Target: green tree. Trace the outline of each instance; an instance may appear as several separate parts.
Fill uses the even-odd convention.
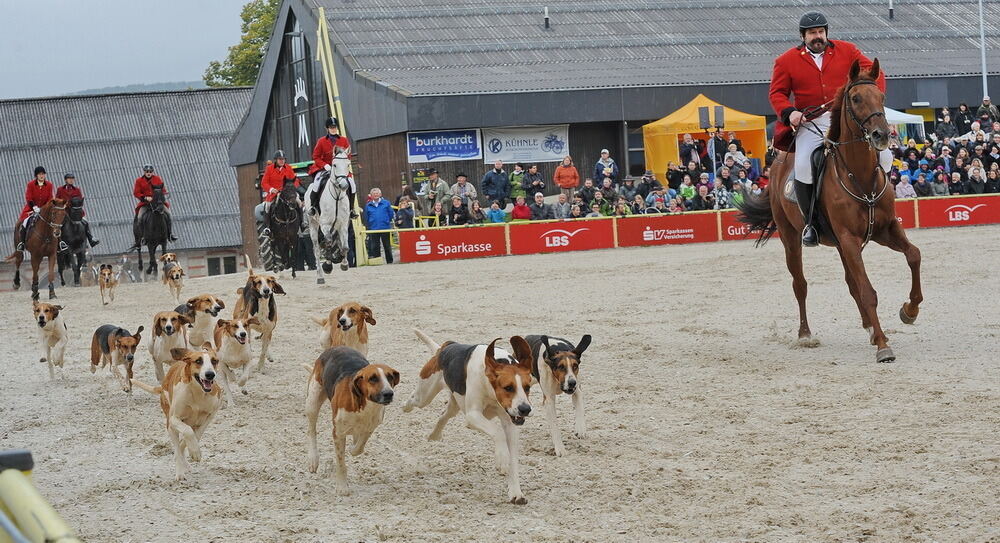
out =
[[[239,43],[229,48],[228,56],[223,62],[211,61],[203,76],[205,83],[210,87],[243,86],[254,85],[264,57],[280,4],[282,0],[250,0],[242,9],[241,39]]]

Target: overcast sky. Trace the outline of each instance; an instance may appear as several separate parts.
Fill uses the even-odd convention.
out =
[[[240,10],[247,0],[0,0],[0,98],[15,98],[60,95],[80,90],[131,84],[200,80],[209,61],[224,59],[230,46],[238,42],[240,34]]]

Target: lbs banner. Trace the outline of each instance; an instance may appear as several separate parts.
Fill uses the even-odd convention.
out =
[[[498,160],[506,162],[560,162],[569,152],[568,125],[550,125],[515,128],[486,128],[482,130],[484,146],[483,151],[484,163],[491,164]]]
[[[408,163],[438,162],[477,159],[482,157],[480,133],[479,129],[461,130],[414,132],[407,132]]]

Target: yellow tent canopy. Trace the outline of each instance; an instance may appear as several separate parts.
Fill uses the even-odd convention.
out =
[[[659,120],[643,125],[643,133],[646,167],[661,175],[667,171],[668,162],[679,162],[679,144],[683,139],[683,134],[689,134],[705,143],[709,137],[699,126],[699,107],[709,107],[714,114],[714,106],[722,105],[699,93],[694,99],[676,111]],[[748,157],[763,159],[767,148],[765,117],[745,113],[725,106],[723,132],[736,132],[736,137],[740,139]]]

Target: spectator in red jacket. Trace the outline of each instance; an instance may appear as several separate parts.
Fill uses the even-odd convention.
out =
[[[530,207],[526,205],[524,196],[518,195],[512,213],[512,220],[530,220],[532,217],[532,213]]]
[[[53,199],[53,184],[46,179],[46,171],[44,167],[39,166],[34,169],[34,179],[28,182],[25,194],[26,203],[18,219],[21,224],[20,233],[16,247],[16,251],[23,251],[25,242],[30,231],[29,219],[38,214],[43,206]],[[60,241],[59,252],[68,249],[65,242]]]
[[[153,165],[148,163],[143,166],[143,174],[135,180],[133,192],[138,201],[135,210],[133,229],[135,240],[134,245],[127,251],[139,250],[142,242],[142,224],[148,214],[149,208],[148,204],[153,200],[154,188],[161,188],[165,199],[168,194],[164,182],[154,171]],[[164,201],[168,238],[172,243],[178,240],[172,233],[172,220],[169,202]]]
[[[553,180],[556,185],[560,187],[562,193],[566,195],[567,199],[572,199],[575,189],[579,186],[580,178],[579,173],[573,162],[572,157],[567,155],[556,169],[553,176]]]
[[[59,188],[56,192],[56,198],[63,200],[72,207],[80,207],[81,215],[81,219],[84,225],[84,231],[91,247],[95,246],[100,242],[92,236],[89,223],[85,217],[85,212],[82,207],[84,198],[81,189],[75,185],[75,175],[67,172],[64,176],[64,185]]]
[[[287,163],[287,159],[282,149],[275,152],[272,162],[267,165],[261,181],[261,188],[263,201],[254,208],[254,214],[258,230],[261,231],[261,227],[264,223],[265,214],[269,212],[271,204],[282,190],[286,182],[294,182],[294,187],[300,187],[299,182],[292,167]],[[270,232],[268,228],[263,228],[262,234],[269,236]],[[299,207],[303,207],[302,199],[296,199]]]
[[[330,116],[325,122],[327,134],[318,139],[313,150],[313,163],[308,172],[313,177],[314,183],[309,187],[310,205],[309,214],[314,215],[319,213],[320,199],[325,184],[331,174],[333,161],[337,153],[342,151],[351,156],[351,145],[348,139],[340,134],[338,119]],[[348,195],[352,219],[357,217],[356,186],[353,177],[348,177]]]

